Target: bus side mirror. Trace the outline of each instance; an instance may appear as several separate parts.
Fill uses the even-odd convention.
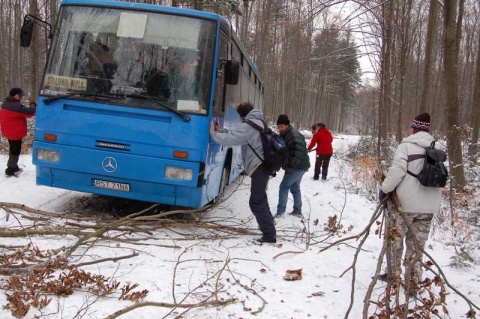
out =
[[[48,28],[48,39],[52,39],[53,34],[52,33],[52,26],[47,22],[37,17],[30,14],[28,14],[24,17],[24,21],[21,29],[20,36],[21,47],[28,47],[30,46],[33,34],[34,21],[32,20],[36,20],[39,25],[40,23],[43,27]]]
[[[231,85],[235,85],[238,84],[239,79],[240,65],[238,61],[232,60],[228,60],[226,66],[226,83]]]
[[[31,43],[33,33],[33,29],[34,25],[33,26],[33,21],[26,16],[25,16],[20,35],[20,41],[21,47],[29,47]]]

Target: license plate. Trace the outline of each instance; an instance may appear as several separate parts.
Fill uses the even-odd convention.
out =
[[[107,189],[124,192],[130,192],[130,184],[107,181],[104,180],[92,179],[92,186],[95,187],[100,188]]]

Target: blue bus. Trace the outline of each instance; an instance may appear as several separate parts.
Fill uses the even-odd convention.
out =
[[[179,207],[198,208],[214,201],[243,170],[239,147],[229,148],[217,144],[209,138],[209,129],[211,121],[220,121],[224,127],[233,127],[241,123],[235,108],[240,102],[249,101],[261,110],[263,103],[263,85],[252,62],[237,38],[231,24],[222,16],[207,12],[165,6],[102,0],[62,0],[39,93],[32,158],[36,169],[36,184],[89,193],[165,204]],[[31,19],[26,15],[21,41],[30,43],[33,25]]]

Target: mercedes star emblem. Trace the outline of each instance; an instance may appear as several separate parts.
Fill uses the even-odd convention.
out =
[[[109,173],[115,172],[117,170],[118,166],[117,161],[112,157],[106,157],[102,162],[102,166],[103,170]]]

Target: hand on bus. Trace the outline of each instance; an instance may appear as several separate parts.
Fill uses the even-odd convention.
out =
[[[214,121],[216,121],[215,119],[211,121],[210,128],[210,134],[213,134],[215,130],[215,126]]]
[[[214,131],[221,131],[220,122],[218,119],[213,119],[210,126],[210,132],[212,135]]]

